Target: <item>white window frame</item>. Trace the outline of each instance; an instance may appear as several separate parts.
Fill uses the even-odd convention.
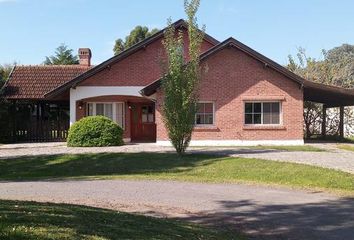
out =
[[[86,105],[86,116],[90,116],[88,114],[89,108],[89,104],[92,104],[93,107],[92,112],[92,116],[97,116],[96,113],[96,105],[99,104],[104,104],[104,113],[105,111],[105,104],[112,104],[112,115],[113,119],[112,120],[117,123],[117,104],[123,104],[123,121],[122,119],[123,126],[121,126],[124,130],[125,128],[125,102],[87,102]]]
[[[282,101],[276,100],[261,100],[253,101],[249,100],[251,101],[244,101],[244,105],[243,118],[244,125],[249,126],[279,126],[283,125],[283,114]],[[263,103],[279,103],[279,123],[277,124],[264,124]],[[255,123],[250,124],[246,123],[245,119],[246,113],[246,103],[261,103],[261,123],[259,123],[253,124]]]
[[[213,123],[211,124],[197,124],[197,112],[195,115],[195,120],[194,125],[198,127],[206,127],[215,126],[215,102],[213,101],[198,101],[197,104],[202,103],[211,103],[213,108],[213,114],[212,112],[213,119]]]

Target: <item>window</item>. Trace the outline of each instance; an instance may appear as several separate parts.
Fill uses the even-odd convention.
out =
[[[105,104],[100,103],[96,103],[96,114],[94,115],[99,115],[104,116],[104,110]]]
[[[245,105],[245,124],[280,124],[280,102],[246,102]]]
[[[195,118],[195,124],[198,125],[213,125],[214,123],[214,103],[210,102],[201,102],[197,104],[197,110]]]
[[[123,102],[119,102],[117,103],[116,104],[116,120],[117,124],[121,126],[124,130],[125,126],[125,106]]]
[[[93,103],[88,103],[87,106],[87,116],[93,116],[94,115],[93,110]]]
[[[142,106],[142,123],[153,123],[154,121],[154,111],[153,106]]]
[[[116,103],[87,103],[87,116],[96,116],[98,115],[105,116],[111,119],[117,123],[124,129],[124,125],[125,120],[124,115],[125,117],[124,106],[125,106],[123,102],[120,102]]]

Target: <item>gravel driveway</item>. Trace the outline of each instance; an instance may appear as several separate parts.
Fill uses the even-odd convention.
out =
[[[350,173],[354,173],[354,152],[347,151],[336,148],[334,144],[310,144],[316,147],[325,148],[328,152],[291,152],[268,149],[264,150],[250,149],[239,147],[193,147],[189,149],[189,152],[200,152],[244,157],[251,158],[258,158],[267,160],[271,160],[292,162],[301,163],[329,168],[345,171]],[[9,158],[23,156],[51,155],[56,154],[67,154],[90,153],[117,152],[175,152],[171,147],[166,147],[158,146],[154,143],[132,144],[116,147],[71,148],[67,147],[65,143],[32,143],[30,144],[16,144],[0,145],[0,158]]]
[[[0,195],[2,199],[31,200],[49,202],[81,204],[132,212],[137,212],[152,215],[173,217],[206,224],[217,225],[243,231],[256,239],[289,239],[352,240],[354,235],[354,199],[337,197],[319,192],[310,192],[286,189],[236,184],[210,184],[188,183],[165,181],[138,181],[116,180],[104,180],[100,181],[52,181],[30,182],[0,182]]]

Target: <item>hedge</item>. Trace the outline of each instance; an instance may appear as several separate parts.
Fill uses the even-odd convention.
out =
[[[89,116],[82,119],[76,122],[70,127],[67,142],[68,147],[92,147],[115,146],[119,146],[124,144],[123,139],[123,129],[119,125],[108,118],[103,116]]]

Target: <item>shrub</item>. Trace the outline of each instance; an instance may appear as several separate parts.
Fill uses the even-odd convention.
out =
[[[86,117],[76,122],[70,127],[68,136],[67,141],[68,146],[73,147],[95,147],[110,146],[118,146],[123,145],[123,129],[117,124],[110,119],[106,117],[102,116],[89,116],[91,117]]]

